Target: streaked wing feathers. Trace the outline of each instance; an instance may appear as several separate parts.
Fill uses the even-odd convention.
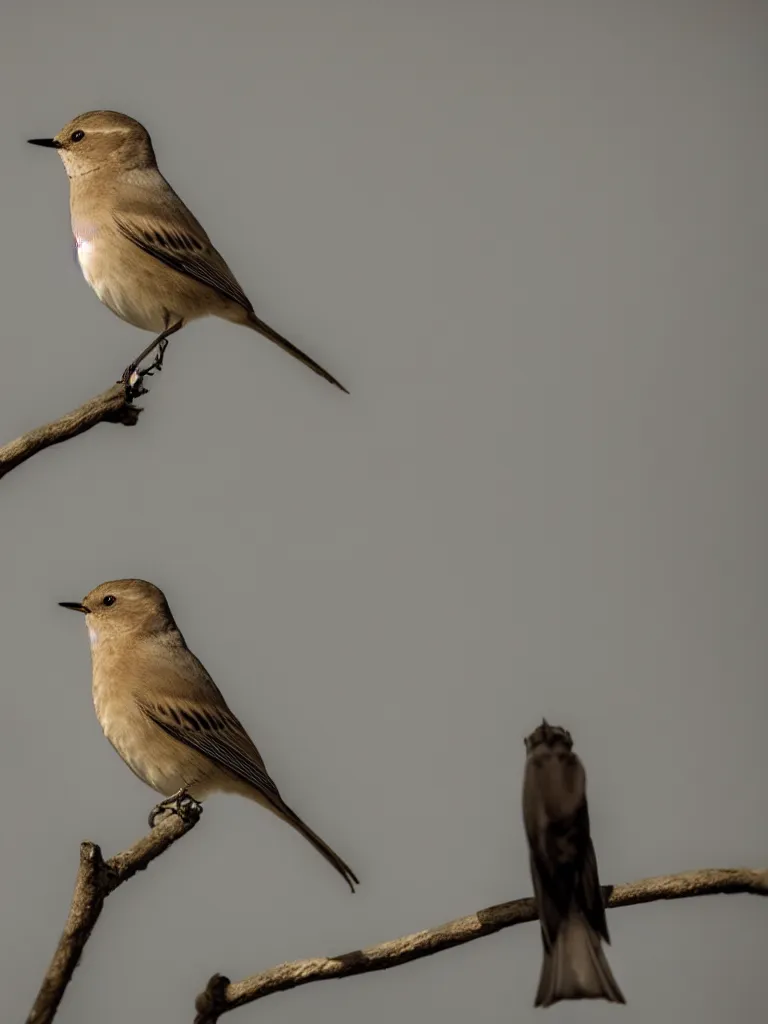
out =
[[[195,231],[186,225],[172,225],[155,217],[150,218],[139,215],[114,214],[115,223],[120,232],[130,241],[145,252],[173,269],[206,285],[251,312],[253,307],[224,260],[204,233]]]
[[[174,698],[170,701],[155,703],[138,701],[142,711],[156,724],[175,739],[195,749],[234,776],[256,788],[279,809],[283,810],[284,804],[277,787],[268,774],[261,757],[250,739],[236,718],[229,712],[219,708],[205,708],[179,698]]]

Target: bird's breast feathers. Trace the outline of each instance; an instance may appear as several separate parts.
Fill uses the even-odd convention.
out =
[[[96,225],[83,220],[72,221],[76,257],[83,276],[102,302],[119,315],[113,295],[115,273],[111,273],[103,237]]]
[[[97,284],[96,263],[95,231],[78,225],[74,232],[74,241],[76,258],[86,281],[98,292]]]
[[[103,304],[120,318],[138,328],[159,333],[165,326],[165,307],[151,274],[141,265],[139,253],[139,266],[134,265],[135,256],[128,242],[93,223],[82,218],[73,218],[72,225],[76,257],[83,276]]]

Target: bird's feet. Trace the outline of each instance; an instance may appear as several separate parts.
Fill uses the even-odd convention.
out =
[[[162,820],[168,814],[176,814],[186,822],[198,817],[202,814],[203,809],[201,804],[195,800],[182,788],[178,792],[162,801],[153,808],[149,815],[148,821],[150,828],[154,828],[158,819]]]
[[[122,375],[121,380],[125,388],[126,402],[130,403],[136,398],[147,393],[147,389],[143,386],[143,378],[154,375],[155,370],[162,371],[165,354],[169,343],[168,339],[164,338],[158,342],[154,359],[144,368],[140,369],[142,357],[127,366]]]

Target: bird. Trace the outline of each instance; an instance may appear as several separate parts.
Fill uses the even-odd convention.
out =
[[[128,385],[141,362],[157,348],[156,366],[161,369],[168,338],[192,320],[211,315],[254,329],[347,394],[347,389],[317,362],[258,317],[249,299],[203,228],[158,169],[152,141],[146,128],[130,116],[110,110],[95,110],[78,115],[54,137],[26,140],[31,144],[55,149],[63,161],[70,183],[71,223],[79,265],[85,278],[103,304],[123,320],[139,328],[156,333],[157,337],[126,370],[123,378]]]
[[[544,953],[540,979],[534,1005],[546,1007],[565,999],[601,998],[614,1003],[626,1003],[625,999],[615,980],[602,949],[601,939],[610,942],[594,847],[591,839],[586,792],[586,774],[582,763],[574,752],[571,734],[565,728],[549,725],[545,719],[525,740],[527,756],[523,788],[523,815],[530,856],[530,867],[539,917]]]
[[[237,793],[257,802],[291,825],[336,869],[354,892],[359,880],[350,867],[287,805],[267,770],[260,753],[201,662],[190,651],[174,619],[164,593],[152,583],[137,578],[105,582],[89,592],[82,602],[58,602],[62,607],[84,613],[89,636],[92,660],[92,694],[96,714],[105,736],[135,775],[166,798],[149,814],[150,827],[169,812],[182,813],[185,805],[198,804],[213,792]]]

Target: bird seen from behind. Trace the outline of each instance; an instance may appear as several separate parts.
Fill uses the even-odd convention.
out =
[[[530,866],[540,923],[544,954],[535,1005],[545,1007],[566,999],[602,998],[615,1003],[624,1003],[625,999],[614,978],[603,951],[601,941],[609,942],[604,903],[590,831],[584,766],[574,752],[571,734],[561,727],[551,726],[545,721],[525,739],[527,755],[523,791],[523,814],[530,855]]]

